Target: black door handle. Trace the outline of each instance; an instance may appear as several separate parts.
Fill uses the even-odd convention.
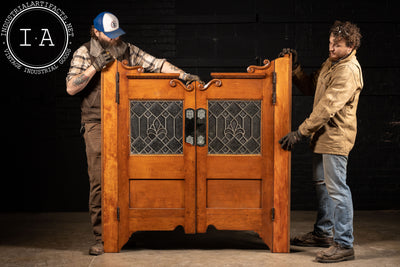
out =
[[[195,113],[194,109],[189,108],[185,110],[185,142],[191,144],[191,145],[195,145],[195,135],[194,137],[195,131]]]
[[[201,146],[201,147],[206,145],[206,128],[207,114],[207,110],[201,108],[196,110],[196,142],[197,146]]]

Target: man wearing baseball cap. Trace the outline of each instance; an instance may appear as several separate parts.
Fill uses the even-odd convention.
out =
[[[90,186],[89,203],[89,211],[94,235],[96,242],[89,250],[89,254],[94,255],[99,255],[104,253],[102,238],[101,213],[101,103],[101,93],[100,72],[105,66],[116,59],[120,61],[127,60],[129,66],[142,66],[147,72],[175,73],[179,73],[179,78],[187,82],[197,81],[201,82],[199,76],[186,73],[164,59],[156,58],[132,44],[122,41],[120,36],[126,33],[119,27],[119,22],[116,16],[109,12],[102,12],[94,19],[91,31],[91,37],[90,41],[82,45],[73,55],[70,68],[66,78],[67,92],[71,95],[79,94],[81,98],[81,120],[82,126],[81,130],[83,133],[86,146],[86,151]]]

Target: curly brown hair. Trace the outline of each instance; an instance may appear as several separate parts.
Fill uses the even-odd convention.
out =
[[[340,21],[336,20],[338,21],[335,21],[330,30],[330,34],[334,36],[337,41],[344,39],[348,47],[354,47],[355,51],[356,50],[360,47],[362,35],[361,35],[359,27],[355,24],[352,23],[348,21],[344,22]]]

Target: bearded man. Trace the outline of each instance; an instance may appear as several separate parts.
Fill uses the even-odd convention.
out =
[[[164,59],[156,58],[133,45],[125,42],[121,40],[120,36],[126,33],[119,26],[119,22],[116,16],[109,12],[102,12],[94,19],[91,31],[91,37],[90,41],[82,45],[73,55],[70,68],[66,79],[67,93],[71,95],[75,95],[79,93],[81,97],[81,120],[82,126],[81,130],[84,134],[90,187],[89,202],[89,210],[93,232],[96,241],[94,245],[90,247],[89,254],[94,255],[99,255],[104,253],[102,238],[101,211],[101,98],[101,93],[100,72],[106,65],[116,59],[120,61],[127,60],[129,66],[142,66],[147,72],[170,73],[179,73],[179,78],[187,82],[197,81],[201,82],[199,76],[189,74],[171,64]]]

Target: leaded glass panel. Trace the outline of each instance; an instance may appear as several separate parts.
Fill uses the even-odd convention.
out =
[[[183,120],[182,116],[183,112],[183,101],[132,101],[130,103],[130,126],[131,130],[130,141],[130,150],[131,154],[183,154]]]
[[[261,101],[241,101],[233,100],[229,101],[221,100],[208,101],[208,154],[260,154],[261,146]]]

